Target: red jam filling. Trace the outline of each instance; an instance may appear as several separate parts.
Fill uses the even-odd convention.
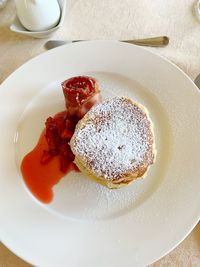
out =
[[[96,93],[98,93],[98,89],[96,80],[90,77],[86,76],[78,76],[67,80],[62,83],[63,92],[65,97],[66,105],[67,109],[70,105],[72,107],[76,107],[76,108],[80,106],[86,102]]]
[[[74,156],[69,145],[69,142],[74,132],[76,124],[93,105],[100,101],[100,96],[96,87],[96,82],[92,77],[80,76],[67,80],[62,83],[63,92],[65,97],[66,106],[67,110],[59,113],[52,117],[47,118],[45,125],[45,129],[42,133],[36,147],[24,157],[21,166],[22,174],[26,184],[35,197],[44,203],[48,203],[52,201],[53,197],[53,186],[59,182],[61,178],[71,171],[79,171],[77,167],[73,162],[74,160]]]

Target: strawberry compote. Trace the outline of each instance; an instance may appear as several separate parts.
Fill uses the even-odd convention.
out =
[[[93,105],[101,101],[98,83],[94,78],[86,76],[77,76],[79,77],[74,77],[67,80],[62,83],[62,87],[65,99],[66,106],[66,110],[58,113],[52,117],[47,118],[44,129],[35,148],[24,157],[21,166],[22,175],[27,186],[36,198],[45,203],[49,203],[53,198],[53,186],[59,182],[59,180],[69,172],[73,170],[78,172],[79,170],[73,162],[74,160],[74,156],[69,146],[69,142],[74,132],[77,123]]]

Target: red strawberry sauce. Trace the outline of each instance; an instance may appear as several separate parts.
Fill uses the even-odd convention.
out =
[[[69,142],[74,132],[77,123],[94,104],[100,101],[100,97],[97,83],[95,79],[87,76],[78,76],[65,81],[62,83],[62,87],[65,98],[66,107],[66,111],[61,112],[52,117],[47,118],[44,129],[35,148],[24,157],[21,164],[21,170],[25,183],[34,196],[43,203],[48,203],[52,201],[53,197],[53,186],[59,182],[61,178],[71,171],[79,171],[74,162],[74,156],[69,146]]]

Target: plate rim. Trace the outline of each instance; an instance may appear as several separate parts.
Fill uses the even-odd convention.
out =
[[[64,49],[63,47],[57,47],[51,51],[47,51],[29,60],[18,68],[6,78],[0,86],[1,91],[2,93],[2,87],[6,84],[10,77],[16,74],[16,72],[20,71],[22,67],[23,68],[26,68],[27,64],[31,64],[34,60],[39,58],[44,54],[51,53],[55,53],[55,50]],[[162,59],[163,60],[174,67],[186,77],[189,81],[193,83],[192,79],[182,70],[176,65],[174,63],[167,59],[163,56],[157,54],[145,48],[141,47],[138,49],[142,49],[155,56]],[[196,220],[182,239],[178,241],[175,245],[158,259],[158,258],[147,264],[151,264],[167,254],[171,251],[184,240],[186,236],[190,233],[198,222],[200,218],[200,214],[196,217],[198,217]],[[1,238],[2,243],[17,255],[21,258],[24,259],[24,257],[22,256],[14,250]],[[94,44],[102,42],[102,43],[109,42],[107,43],[113,42],[117,42],[115,41],[84,41],[84,43],[92,43]],[[81,45],[76,43],[77,44],[69,44],[65,45],[65,47],[70,46]],[[195,84],[192,88],[196,88],[198,91],[200,96],[200,93],[198,89]],[[123,42],[123,45],[128,46],[133,46],[130,44],[124,44]],[[31,264],[33,264],[26,259],[24,260],[27,262]]]

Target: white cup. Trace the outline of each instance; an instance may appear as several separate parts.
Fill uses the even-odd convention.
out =
[[[44,31],[52,28],[58,24],[60,17],[61,13],[59,5],[57,0],[15,0],[17,15],[21,23],[27,30],[32,31]]]

